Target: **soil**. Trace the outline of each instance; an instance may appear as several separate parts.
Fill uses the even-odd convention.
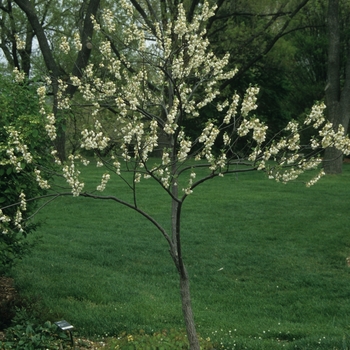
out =
[[[14,315],[14,307],[16,304],[18,299],[18,295],[14,287],[14,283],[13,279],[5,276],[0,276],[0,340],[4,339],[4,333],[1,331],[5,328],[10,325],[11,320]]]
[[[13,279],[8,277],[2,276],[0,276],[0,304],[3,302],[7,302],[14,301],[17,295],[17,293],[14,287],[14,283]]]

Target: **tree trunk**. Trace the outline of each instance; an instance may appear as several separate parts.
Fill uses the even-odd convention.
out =
[[[338,174],[342,173],[343,157],[343,153],[339,150],[333,147],[330,147],[325,150],[323,164],[324,170],[326,174]]]
[[[329,121],[333,123],[333,128],[337,133],[339,125],[342,125],[347,133],[350,114],[350,100],[349,96],[350,92],[350,59],[348,59],[345,69],[345,77],[341,73],[341,62],[340,58],[342,53],[341,50],[340,33],[339,10],[339,0],[329,0],[328,7],[328,17],[327,15],[328,25],[329,42],[328,53],[328,62],[327,73],[328,77],[327,86],[325,91],[326,95],[327,115]],[[341,151],[334,148],[329,148],[325,150],[324,157],[324,169],[327,174],[338,174],[342,172],[343,155]],[[345,78],[345,82],[341,89],[341,80]]]
[[[190,295],[190,287],[189,278],[186,270],[183,265],[183,273],[180,273],[180,290],[181,296],[182,308],[186,329],[188,339],[190,346],[190,350],[200,350],[200,347],[195,325]]]

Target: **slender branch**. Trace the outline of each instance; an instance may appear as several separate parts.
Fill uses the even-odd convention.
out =
[[[222,174],[224,175],[227,174],[239,173],[248,172],[257,171],[257,168],[255,167],[251,167],[253,168],[245,169],[241,169],[227,170],[223,172],[219,173],[215,173],[213,172],[209,175],[195,182],[190,188],[192,190],[201,184],[209,180],[219,176]],[[182,198],[182,200],[183,202],[188,195],[186,194],[184,194]]]
[[[51,199],[47,201],[42,205],[31,215],[27,218],[26,217],[26,221],[29,221],[31,219],[37,214],[45,207],[50,203],[56,199],[56,198],[60,196],[60,194],[58,194],[52,198]]]
[[[256,17],[274,17],[278,16],[279,17],[288,16],[292,14],[292,11],[285,11],[287,12],[281,11],[277,11],[279,12],[267,13],[259,13],[239,12],[234,12],[219,16],[215,16],[214,19],[214,20],[218,20],[225,19],[236,16]]]
[[[174,251],[174,245],[165,229],[151,216],[147,213],[141,209],[117,197],[113,196],[107,196],[97,195],[90,193],[84,192],[86,193],[80,193],[79,197],[84,197],[88,198],[104,200],[111,200],[136,211],[144,217],[156,227],[161,233],[167,241],[170,247],[171,251]],[[59,197],[68,196],[72,196],[72,192],[63,192],[61,193],[56,193],[44,195],[28,199],[26,199],[26,202],[31,202],[47,198],[52,198],[39,208],[40,209],[44,208],[48,204]],[[17,202],[10,205],[0,208],[2,210],[12,207],[17,206],[21,204],[21,202]]]
[[[162,234],[167,241],[171,249],[173,249],[173,243],[170,238],[165,229],[151,216],[140,208],[134,206],[134,205],[120,199],[114,196],[102,196],[89,193],[81,193],[80,196],[94,199],[107,200],[111,200],[123,205],[129,208],[134,210],[143,216],[155,226]]]
[[[136,0],[130,0],[133,5],[137,11],[141,16],[150,29],[151,29],[154,36],[157,37],[157,34],[154,26],[152,22],[153,21],[150,21],[149,17],[144,10]]]

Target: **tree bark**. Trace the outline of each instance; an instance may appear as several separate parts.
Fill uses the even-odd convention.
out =
[[[350,105],[350,100],[349,96],[350,92],[350,58],[347,62],[345,76],[345,83],[341,89],[341,79],[344,78],[341,74],[341,50],[340,33],[339,10],[339,0],[329,0],[328,5],[328,33],[329,37],[328,56],[328,62],[327,73],[328,77],[327,86],[325,90],[326,95],[327,115],[329,121],[333,123],[333,127],[336,132],[338,129],[339,125],[342,125],[347,133],[348,128],[350,113],[349,109]],[[327,174],[338,174],[342,172],[343,155],[341,151],[331,147],[325,150],[324,157],[324,169]]]
[[[195,325],[190,294],[190,287],[189,278],[184,265],[183,268],[183,273],[180,273],[180,292],[181,296],[182,308],[186,329],[188,339],[190,347],[190,350],[200,350],[200,347]]]
[[[177,200],[178,186],[176,182],[172,184],[172,196],[176,195],[176,197],[172,197],[172,240],[173,244],[170,248],[170,252],[179,274],[180,282],[180,293],[182,306],[182,310],[188,339],[190,347],[190,350],[200,350],[200,347],[195,325],[190,294],[190,286],[189,277],[183,261],[182,253],[180,229],[181,219],[181,212],[182,202]]]

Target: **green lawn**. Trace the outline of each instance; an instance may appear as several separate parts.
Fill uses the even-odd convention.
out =
[[[202,337],[209,337],[215,342],[222,342],[224,349],[347,349],[350,345],[350,269],[345,262],[350,253],[350,185],[350,166],[345,163],[343,175],[326,177],[308,190],[302,182],[285,185],[269,180],[261,173],[247,173],[211,180],[195,190],[185,203],[183,215],[183,240],[185,260],[192,280],[191,286],[193,305],[198,329]],[[21,293],[41,305],[46,318],[55,321],[64,318],[73,324],[80,334],[90,336],[117,335],[124,331],[131,333],[141,329],[148,333],[165,329],[183,329],[177,275],[164,240],[151,224],[131,210],[109,201],[65,197],[57,199],[42,211],[39,217],[44,223],[36,235],[41,237],[32,254],[26,257],[13,272]],[[141,182],[140,204],[167,227],[170,216],[169,200],[155,188],[151,182]],[[106,191],[126,198],[127,194],[119,182]],[[97,170],[92,169],[88,182],[96,177]]]

